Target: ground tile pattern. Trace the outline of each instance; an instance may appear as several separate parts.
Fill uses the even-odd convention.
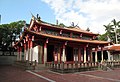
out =
[[[49,82],[45,80],[36,76],[29,73],[24,70],[11,66],[0,66],[0,82]]]
[[[40,70],[26,71],[19,68],[17,68],[13,66],[0,66],[0,82],[47,82],[51,81],[54,82],[120,82],[120,69],[116,69],[111,71],[94,71],[80,72],[74,73],[62,74],[54,72],[51,71],[46,69],[44,70]],[[47,80],[48,79],[50,80]]]

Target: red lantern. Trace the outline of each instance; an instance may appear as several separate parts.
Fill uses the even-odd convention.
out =
[[[34,41],[34,36],[32,36],[32,41]]]

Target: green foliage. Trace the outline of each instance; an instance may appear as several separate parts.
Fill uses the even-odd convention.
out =
[[[62,27],[67,27],[62,23],[61,22],[58,26],[64,28]]]
[[[18,22],[13,22],[9,24],[4,24],[0,25],[0,47],[3,47],[0,49],[7,49],[13,41],[13,40],[16,38],[12,36],[16,36],[20,34],[18,33],[20,33],[22,28],[24,25],[24,21],[16,21]]]
[[[101,35],[99,35],[98,40],[105,41],[107,41],[107,33]]]
[[[109,37],[110,39],[110,41],[114,43],[118,43],[116,42],[116,38],[117,36],[117,41],[119,41],[120,42],[119,38],[118,40],[119,37],[116,35],[120,35],[120,21],[117,22],[114,18],[109,24],[105,25],[103,25],[105,28],[106,33],[102,35],[100,35],[99,40],[105,40],[106,41]]]

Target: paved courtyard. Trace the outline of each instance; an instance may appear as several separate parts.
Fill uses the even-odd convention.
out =
[[[64,74],[56,73],[48,70],[32,71],[26,70],[28,71],[22,70],[22,69],[11,66],[0,66],[0,82],[120,82],[120,69],[116,69],[111,71],[96,71],[80,72],[74,73]]]

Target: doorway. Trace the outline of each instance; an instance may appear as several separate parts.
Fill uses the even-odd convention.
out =
[[[73,47],[67,46],[66,49],[66,61],[73,61]]]
[[[106,50],[104,51],[103,52],[103,59],[106,60],[108,59],[108,54]]]
[[[54,56],[53,55],[54,49],[54,45],[48,45],[47,48],[47,62],[51,62],[54,61]]]

